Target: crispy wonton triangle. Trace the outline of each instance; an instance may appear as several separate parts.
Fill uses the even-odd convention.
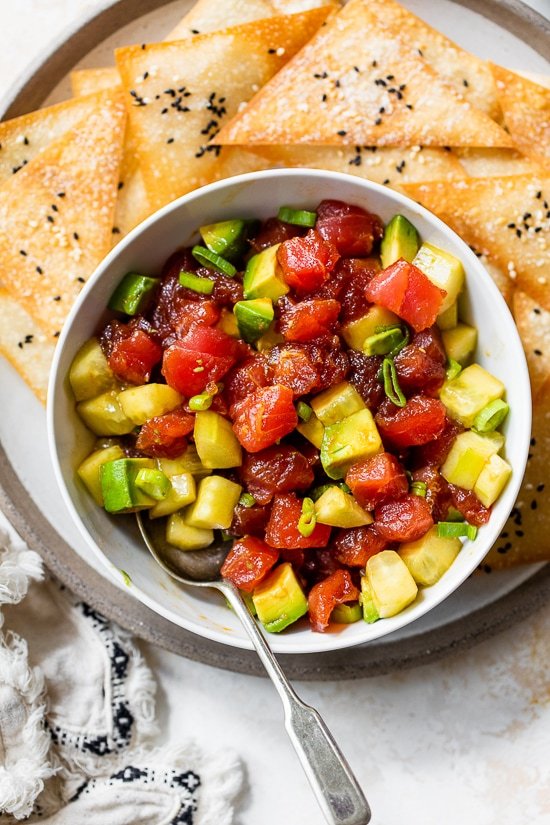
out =
[[[113,220],[125,123],[124,104],[116,92],[96,111],[63,135],[6,182],[0,190],[0,281],[47,333],[58,333],[73,302],[81,287],[111,247]]]
[[[541,170],[539,166],[517,151],[512,149],[502,148],[457,148],[455,152],[469,177],[501,177],[515,175],[539,174]]]
[[[70,75],[71,89],[74,96],[77,97],[88,94],[107,89],[111,89],[113,86],[120,85],[120,79],[117,68],[113,66],[107,67],[73,70]]]
[[[93,115],[112,99],[112,93],[103,91],[89,96],[73,99],[0,123],[0,183],[9,178],[27,164],[50,144],[80,122]]]
[[[529,369],[533,399],[537,398],[545,381],[550,377],[550,312],[542,308],[528,295],[520,290],[516,290],[513,301],[513,313],[523,345]]]
[[[515,143],[520,150],[534,161],[544,166],[550,171],[550,89],[544,87],[501,67],[491,64],[491,69],[493,73],[505,123]]]
[[[548,481],[548,468],[550,461],[550,377],[542,387],[533,408],[533,423],[531,447],[526,472],[515,507],[505,525],[498,541],[486,558],[482,567],[489,570],[507,567],[517,564],[550,560],[550,485]]]
[[[397,188],[403,183],[427,180],[450,180],[464,178],[466,173],[454,153],[442,149],[414,147],[410,148],[347,146],[338,147],[330,146],[275,146],[255,146],[253,150],[277,166],[292,167],[310,167],[348,173]]]
[[[451,186],[444,182],[432,182],[404,185],[405,191],[445,221],[475,249],[488,255],[515,280],[517,287],[527,293],[541,306],[550,309],[550,177],[520,175],[511,177],[474,178],[458,181]]]
[[[369,0],[369,10],[389,29],[409,47],[417,51],[438,74],[444,80],[473,105],[497,121],[501,120],[501,113],[491,72],[486,62],[461,48],[394,0]]]
[[[223,128],[217,140],[227,144],[295,144],[299,143],[407,146],[511,146],[511,138],[493,120],[454,93],[416,51],[404,45],[393,30],[379,22],[370,11],[369,0],[351,0],[348,4],[328,21],[294,59],[256,95],[248,106]]]
[[[328,14],[330,6],[302,14],[276,17],[180,41],[119,49],[116,53],[118,67],[127,96],[131,135],[135,139],[147,189],[153,206],[157,208],[218,176],[220,148],[208,143],[216,135],[221,123],[230,117],[313,35]]]
[[[43,331],[13,297],[5,289],[0,289],[0,352],[13,366],[43,404],[45,403],[50,367],[55,347],[55,339]]]
[[[165,41],[171,41],[188,38],[198,34],[203,34],[250,22],[255,20],[274,16],[276,13],[270,0],[223,0],[198,0],[178,24],[166,36]]]

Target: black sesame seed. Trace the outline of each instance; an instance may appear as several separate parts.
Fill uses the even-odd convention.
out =
[[[518,238],[521,238],[522,236],[522,231],[518,228],[515,233]]]
[[[19,250],[21,255],[26,257],[28,253],[24,250],[23,249]]]
[[[390,183],[390,179],[386,178],[383,182],[383,185],[388,185]]]
[[[541,199],[542,195],[542,191],[540,190],[535,194],[536,199]]]
[[[465,87],[469,87],[469,83],[467,79],[463,79],[463,84]]]
[[[77,279],[77,281],[81,283],[85,283],[85,278],[84,278],[81,276],[80,275]]]
[[[419,55],[422,57],[423,57],[423,53],[421,49],[419,47],[417,50]]]
[[[528,212],[525,212],[523,216],[523,220],[525,221],[532,217],[532,213]]]
[[[55,338],[59,337],[60,333],[60,331],[56,331],[55,333],[54,331],[53,337]]]
[[[190,29],[190,32],[195,35],[201,34],[200,33],[200,31],[196,29]]]
[[[515,229],[516,228],[516,224],[513,222],[507,224],[507,228]]]
[[[146,49],[146,44],[144,43],[141,44],[141,49],[144,50]]]
[[[522,537],[524,536],[524,531],[522,530],[516,530],[515,533],[516,536],[521,538]]]
[[[64,192],[59,192],[58,194],[57,192],[57,197],[62,198],[64,198],[66,193]]]
[[[533,499],[530,504],[531,511],[532,510],[536,510],[538,506],[538,503],[536,499]]]
[[[54,296],[53,300],[57,302],[61,301],[61,296]]]
[[[533,310],[534,314],[539,315],[541,314],[541,309],[539,308],[534,308]]]
[[[378,65],[376,60],[373,60],[371,64],[372,67],[377,67],[377,65]]]
[[[268,50],[268,54],[275,54],[276,52],[276,50],[272,48],[271,48],[269,49]]]
[[[25,343],[31,343],[33,339],[33,334],[27,334],[25,337]]]
[[[374,122],[375,125],[380,125],[382,122],[382,118],[378,117]]]
[[[37,273],[41,275],[43,274],[43,269],[39,266],[37,266],[36,269]]]
[[[116,235],[121,234],[121,232],[119,228],[115,226],[112,229],[112,234]]]
[[[385,112],[385,107],[380,107],[379,109],[379,113],[382,114],[386,113]]]
[[[23,349],[23,344],[20,340],[20,342],[18,342],[18,347],[21,349]]]
[[[54,216],[49,215],[48,214],[47,219],[50,223],[54,223],[55,221],[53,217]]]
[[[538,356],[542,356],[543,353],[542,352],[540,349],[535,349],[534,352],[534,354]]]
[[[530,445],[532,446],[536,446],[536,438],[534,437],[533,436],[530,440]]]
[[[143,75],[143,78],[144,80],[148,78],[149,76],[149,72],[147,71],[145,71]]]
[[[27,137],[25,136],[23,141],[24,145],[29,145],[29,141]]]
[[[399,91],[404,91],[406,88],[406,84],[404,83],[399,86]]]
[[[360,73],[360,70],[358,66],[353,66],[354,70],[358,73]]]
[[[175,139],[172,137],[168,139],[167,139],[166,143],[169,144],[170,144],[174,143]]]
[[[323,94],[322,97],[322,102],[326,102],[327,98],[327,94]]]
[[[542,492],[545,488],[545,484],[543,483],[539,483],[536,488],[537,492]]]
[[[340,81],[338,78],[335,82],[335,86],[336,88],[340,88]]]
[[[407,109],[412,110],[413,110],[414,106],[408,103],[406,104],[405,104]]]
[[[492,568],[488,564],[484,564],[483,567],[484,572],[488,574],[489,574],[492,572]]]
[[[120,190],[124,187],[124,183],[123,181],[119,181],[118,186],[118,190]]]
[[[58,208],[55,204],[52,204],[51,207],[54,212],[58,212],[59,211]]]
[[[77,232],[73,232],[73,237],[77,242],[79,239],[79,234]]]
[[[347,133],[347,131],[345,130],[338,130],[337,134],[340,136],[345,136]]]

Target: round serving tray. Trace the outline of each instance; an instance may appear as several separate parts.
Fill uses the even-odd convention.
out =
[[[221,668],[254,675],[265,675],[262,666],[253,652],[227,647],[190,633],[159,616],[95,570],[65,541],[43,514],[19,478],[4,449],[0,445],[0,508],[29,546],[40,554],[53,575],[86,602],[139,637],[188,658]],[[455,651],[468,648],[525,618],[547,602],[550,595],[550,565],[547,565],[498,598],[460,618],[446,619],[443,612],[439,626],[426,628],[416,622],[405,636],[396,635],[362,646],[333,652],[279,657],[290,677],[307,680],[334,680],[373,676],[428,663]],[[120,0],[107,3],[61,36],[48,53],[35,62],[0,104],[0,117],[14,117],[39,107],[82,57],[124,26],[142,16],[168,5],[168,0]],[[460,4],[478,13],[512,33],[550,61],[550,22],[518,0],[463,0]]]

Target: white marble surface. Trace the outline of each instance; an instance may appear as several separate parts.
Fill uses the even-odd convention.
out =
[[[405,673],[352,682],[298,684],[303,699],[319,707],[369,796],[375,825],[509,825],[550,825],[550,605],[530,619],[469,652]],[[242,800],[236,825],[320,825],[322,820],[282,727],[282,712],[276,695],[268,681],[219,671],[145,645],[144,651],[158,678],[162,740],[179,743],[189,736],[198,738],[210,749],[232,746],[241,753],[247,765],[249,788]],[[41,50],[86,9],[103,7],[105,0],[0,0],[0,97]],[[550,0],[531,0],[531,5],[550,16]]]

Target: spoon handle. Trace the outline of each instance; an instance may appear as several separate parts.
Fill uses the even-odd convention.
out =
[[[330,825],[367,825],[371,818],[370,809],[361,789],[348,764],[319,713],[298,697],[235,586],[226,581],[219,585],[247,632],[265,668],[282,700],[285,714],[285,727],[326,819]]]

